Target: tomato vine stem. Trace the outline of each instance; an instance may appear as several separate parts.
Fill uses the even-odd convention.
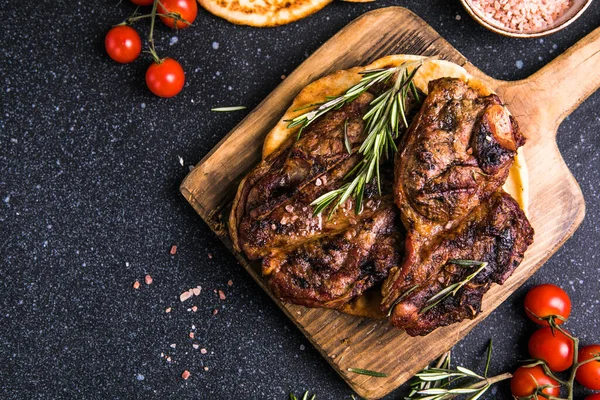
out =
[[[546,321],[552,330],[552,331],[557,330],[563,334],[571,340],[573,344],[573,361],[570,372],[569,379],[566,381],[559,379],[550,369],[545,361],[541,360],[536,360],[533,364],[527,365],[532,367],[537,365],[541,365],[547,375],[561,384],[566,386],[568,395],[566,399],[552,396],[542,393],[540,389],[537,394],[550,400],[573,400],[574,383],[578,368],[592,361],[600,361],[600,355],[598,355],[582,362],[579,362],[578,358],[579,346],[579,339],[566,331],[555,320],[566,321],[563,317],[556,315],[552,315],[545,317],[540,317],[528,310],[534,317],[541,321]]]
[[[150,53],[156,63],[160,63],[160,59],[157,54],[155,48],[153,33],[154,33],[155,19],[156,21],[158,2],[159,4],[160,0],[154,0],[152,10],[150,15],[151,17],[150,30],[148,38],[149,47],[150,49]]]
[[[153,16],[151,12],[150,14],[136,15],[134,12],[133,16],[130,17],[124,22],[121,24],[130,24],[142,19],[149,18]],[[155,15],[159,17],[161,17],[172,18],[189,24],[189,22],[188,22],[179,16],[179,14],[170,12],[166,13],[167,14],[163,13],[156,12]]]

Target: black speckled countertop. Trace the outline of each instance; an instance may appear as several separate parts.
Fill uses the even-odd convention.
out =
[[[320,12],[294,24],[270,30],[235,26],[201,11],[193,28],[178,32],[159,26],[156,31],[158,52],[178,59],[186,70],[186,86],[179,96],[165,100],[152,96],[144,85],[144,73],[151,60],[147,54],[132,65],[117,65],[104,54],[103,38],[110,26],[123,20],[135,8],[127,1],[6,1],[0,9],[3,25],[0,31],[0,98],[0,391],[2,399],[128,399],[132,398],[223,399],[286,399],[290,392],[314,391],[320,399],[350,399],[352,391],[255,283],[179,194],[178,187],[191,165],[196,163],[249,112],[211,113],[211,107],[243,104],[252,110],[294,68],[337,31],[363,12],[388,5],[403,5],[419,15],[484,72],[501,79],[521,79],[536,71],[600,24],[600,6],[594,3],[582,18],[563,31],[543,39],[519,40],[502,37],[482,29],[464,12],[458,1],[387,1],[362,4],[335,2]],[[527,338],[535,328],[525,318],[521,303],[528,288],[543,282],[554,282],[569,291],[575,310],[567,326],[586,343],[599,343],[600,285],[600,93],[594,94],[566,119],[558,133],[558,146],[582,188],[587,204],[587,216],[578,231],[530,280],[455,347],[455,362],[475,369],[482,368],[487,340],[493,337],[496,350],[491,372],[513,371],[526,354]],[[200,284],[203,294],[181,304],[178,294]],[[508,383],[496,387],[487,398],[509,399]],[[406,387],[391,394],[388,399],[401,399]],[[151,286],[142,283],[146,273],[154,278]],[[192,375],[186,382],[180,376],[186,368]],[[131,288],[135,279],[142,282],[140,290]],[[223,290],[226,300],[221,300],[214,290]],[[171,245],[177,245],[177,254],[169,255]],[[142,35],[148,25],[139,24]]]

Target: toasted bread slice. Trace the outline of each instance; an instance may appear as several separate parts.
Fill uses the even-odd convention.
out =
[[[298,20],[308,16],[320,10],[333,0],[198,0],[199,4],[208,11],[213,14],[235,24],[259,27],[272,27],[287,24]]]

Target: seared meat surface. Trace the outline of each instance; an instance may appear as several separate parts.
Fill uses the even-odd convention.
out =
[[[480,311],[482,298],[493,283],[502,284],[520,263],[527,248],[532,242],[533,230],[526,217],[514,199],[500,189],[491,196],[484,200],[453,228],[435,236],[427,243],[420,247],[417,253],[407,257],[402,267],[393,271],[383,287],[383,293],[389,308],[393,306],[391,321],[395,326],[401,327],[411,335],[425,335],[438,327],[475,317]],[[458,291],[455,296],[449,296],[429,310],[422,312],[431,302],[427,303],[431,298],[445,288],[460,281],[477,270],[480,265],[468,266],[451,263],[455,260],[475,260],[489,263],[486,267]],[[400,298],[399,302],[393,301]]]
[[[405,244],[405,255],[401,266],[390,275],[383,287],[383,309],[391,310],[391,323],[413,335],[425,335],[437,327],[477,316],[480,310],[481,299],[492,283],[502,283],[519,264],[526,249],[532,241],[533,230],[517,203],[501,190],[518,149],[525,142],[515,122],[496,95],[482,97],[460,79],[443,78],[429,82],[429,94],[405,136],[395,162],[395,200],[401,212],[401,218],[408,232]],[[457,259],[489,262],[487,267],[457,293],[425,312],[429,299],[445,288],[462,280],[473,272],[472,268],[459,266],[448,262]]]
[[[395,167],[395,189],[396,203],[402,211],[403,220],[408,228],[427,236],[444,227],[448,222],[460,219],[503,184],[506,179],[518,147],[524,144],[524,138],[520,133],[515,122],[496,95],[481,97],[462,80],[450,78],[444,78],[429,82],[429,93],[419,113],[413,121],[404,139],[401,151],[397,153]]]
[[[308,306],[322,306],[336,308],[353,299],[375,284],[380,283],[387,277],[390,267],[399,265],[403,240],[402,235],[398,228],[399,218],[390,194],[378,204],[368,218],[362,218],[354,225],[349,226],[346,230],[336,235],[323,237],[303,244],[290,252],[278,252],[263,258],[263,271],[270,274],[269,284],[275,295],[284,300]]]
[[[394,204],[391,189],[393,184],[391,163],[382,169],[382,187],[386,192],[380,195],[374,182],[366,185],[362,212],[358,215],[354,212],[355,202],[350,198],[329,217],[329,209],[324,210],[322,215],[313,215],[313,208],[310,204],[321,195],[338,188],[345,182],[344,178],[361,159],[357,154],[348,154],[343,136],[347,135],[351,148],[356,149],[364,139],[364,123],[362,118],[373,96],[367,93],[338,110],[330,112],[304,130],[300,139],[294,138],[256,167],[240,184],[230,217],[230,234],[236,247],[252,259],[262,259],[263,272],[274,294],[285,301],[309,306],[337,308],[360,295],[369,288],[382,283],[391,267],[400,264],[404,230],[400,222],[399,213]]]
[[[240,184],[231,215],[230,232],[236,245],[252,260],[268,255],[275,249],[292,249],[307,241],[325,235],[337,233],[348,227],[353,216],[339,210],[331,219],[314,216],[310,203],[321,195],[340,186],[340,181],[359,160],[357,156],[352,157],[345,149],[344,140],[344,124],[347,119],[347,135],[351,146],[358,145],[363,138],[363,125],[362,116],[373,97],[369,94],[364,94],[351,103],[336,111],[332,111],[306,129],[298,141],[294,138],[256,167]]]

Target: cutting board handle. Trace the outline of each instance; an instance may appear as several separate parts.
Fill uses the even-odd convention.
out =
[[[549,131],[555,132],[559,125],[575,108],[600,87],[600,28],[597,28],[566,51],[537,72],[524,80],[504,83],[498,88],[498,92],[508,104],[512,102],[520,103],[518,109],[526,114],[521,116],[534,126],[548,128]],[[524,99],[515,98],[518,92],[521,97],[526,93],[528,98]]]

